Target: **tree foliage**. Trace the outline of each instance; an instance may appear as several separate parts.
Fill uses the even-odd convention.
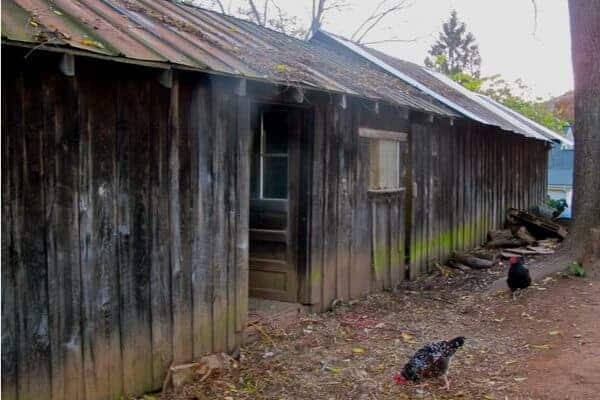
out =
[[[531,90],[523,81],[519,79],[512,83],[508,82],[499,75],[495,75],[480,78],[463,72],[452,74],[448,74],[450,78],[468,89],[485,95],[513,110],[542,125],[560,134],[563,134],[563,128],[568,122],[553,114],[539,97],[532,98],[531,94]]]
[[[482,79],[482,84],[478,91],[534,121],[560,134],[563,134],[563,128],[568,122],[553,114],[545,105],[541,97],[532,98],[531,93],[531,89],[519,78],[512,84],[508,82],[499,75],[494,75]]]
[[[479,52],[479,47],[476,43],[475,37],[471,32],[467,32],[467,28],[465,23],[460,21],[455,10],[453,10],[448,20],[443,25],[438,38],[429,51],[429,55],[425,60],[425,65],[447,75],[466,73],[479,78],[480,73],[481,59]]]

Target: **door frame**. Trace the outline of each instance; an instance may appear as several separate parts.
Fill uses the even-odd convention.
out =
[[[278,296],[272,292],[250,289],[250,278],[248,281],[249,297],[268,298],[281,301],[298,302],[301,298],[301,287],[305,285],[302,281],[305,275],[308,250],[308,214],[310,206],[310,196],[311,158],[312,152],[310,136],[312,116],[312,108],[306,105],[290,103],[266,101],[262,99],[251,99],[250,104],[250,129],[252,137],[250,155],[254,156],[255,135],[256,123],[259,113],[265,109],[271,107],[275,109],[280,108],[289,112],[291,122],[288,128],[288,188],[286,238],[286,261],[293,267],[291,287],[287,295]],[[249,245],[251,241],[251,227],[249,223]],[[249,202],[249,206],[254,199],[251,191]],[[250,247],[249,249],[248,266],[250,271]],[[273,199],[268,201],[278,202]]]

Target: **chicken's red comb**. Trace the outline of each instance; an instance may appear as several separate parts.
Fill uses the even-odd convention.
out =
[[[511,256],[509,260],[510,262],[510,264],[514,264],[518,263],[519,259],[519,258],[515,256]]]
[[[394,381],[397,385],[403,385],[407,383],[407,380],[399,373],[395,373],[393,377]]]

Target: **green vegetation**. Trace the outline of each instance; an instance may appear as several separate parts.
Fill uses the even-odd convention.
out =
[[[577,276],[580,277],[584,277],[585,275],[585,271],[582,265],[577,262],[572,262],[569,267],[569,271],[571,275]]]
[[[478,44],[476,44],[474,35],[470,32],[466,32],[466,24],[458,19],[456,11],[452,11],[450,17],[443,25],[438,38],[429,51],[429,55],[425,60],[425,65],[447,75],[455,74],[465,72],[476,77],[479,77],[481,61]]]
[[[472,91],[484,94],[507,107],[544,126],[558,133],[563,135],[563,128],[567,121],[560,118],[552,113],[543,103],[542,99],[531,96],[531,90],[520,78],[511,84],[499,75],[494,75],[487,77],[480,77],[480,71],[481,59],[479,53],[479,48],[472,33],[466,31],[466,25],[458,19],[456,12],[452,11],[449,19],[443,25],[438,38],[429,51],[429,55],[425,60],[426,66],[444,74],[463,86]]]

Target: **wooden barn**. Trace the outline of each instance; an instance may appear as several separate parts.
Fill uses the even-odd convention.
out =
[[[401,78],[389,68],[323,33],[307,43],[238,19],[168,1],[126,0],[7,0],[2,3],[2,399],[113,399],[159,389],[170,365],[188,362],[209,353],[235,350],[242,342],[251,297],[301,303],[316,311],[327,310],[335,299],[345,300],[387,288],[424,273],[454,250],[479,244],[487,230],[500,226],[508,206],[526,207],[544,199],[548,142],[541,132],[474,102],[460,106],[460,90],[452,103],[425,84]]]

